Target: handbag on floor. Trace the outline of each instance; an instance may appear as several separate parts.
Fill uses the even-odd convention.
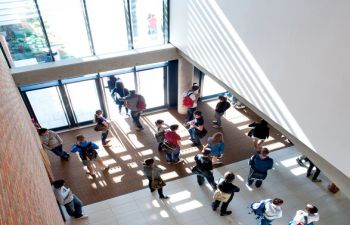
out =
[[[213,199],[215,200],[226,203],[229,199],[231,196],[231,194],[229,193],[225,193],[223,192],[218,189],[214,192]]]

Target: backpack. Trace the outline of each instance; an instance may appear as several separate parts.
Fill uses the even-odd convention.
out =
[[[97,151],[92,147],[92,143],[90,142],[84,147],[83,147],[79,145],[76,146],[81,149],[82,155],[82,160],[89,160],[96,159],[98,154],[97,155]]]
[[[265,205],[267,202],[271,202],[271,200],[269,199],[267,200],[262,200],[259,202],[253,202],[250,206],[251,212],[250,210],[249,214],[253,214],[252,213],[257,216],[256,219],[259,219],[263,217],[265,215],[263,215],[265,211],[266,210]]]
[[[184,96],[182,102],[183,106],[188,107],[186,108],[191,108],[193,106],[194,102],[190,97],[191,94],[192,96],[193,92],[189,92],[191,91],[187,92],[187,94],[185,91]]]
[[[138,111],[142,111],[142,110],[146,109],[146,104],[143,96],[139,95],[138,94],[138,98],[137,107]]]

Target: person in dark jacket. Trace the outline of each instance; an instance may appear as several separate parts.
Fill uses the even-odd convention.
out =
[[[212,127],[216,128],[220,128],[221,126],[221,118],[224,114],[227,109],[230,108],[231,104],[228,102],[226,97],[224,96],[219,96],[219,103],[217,103],[215,110],[215,119],[217,119],[213,121],[214,126]]]
[[[151,192],[154,192],[155,190],[156,189],[152,188],[152,182],[154,178],[160,178],[160,175],[163,171],[164,170],[160,168],[155,165],[155,160],[152,158],[148,158],[150,159],[146,159],[143,164],[143,171],[145,176],[146,176],[149,181],[149,187]],[[163,189],[162,187],[157,189],[158,193],[160,199],[168,199],[169,197],[164,195],[163,193]]]
[[[260,151],[265,141],[269,136],[269,130],[268,123],[263,119],[258,123],[255,122],[251,124],[250,123],[249,127],[254,127],[248,134],[248,136],[252,137],[254,141],[254,148],[258,151]]]
[[[210,150],[209,148],[205,148],[202,152],[202,154],[197,154],[195,157],[196,166],[194,167],[193,172],[197,174],[197,181],[200,186],[203,185],[205,178],[206,178],[208,182],[212,187],[215,191],[217,189],[217,185],[214,180],[213,171],[212,173],[213,168],[211,159],[210,158]]]
[[[112,91],[111,94],[115,101],[118,106],[119,112],[121,115],[121,110],[124,105],[126,113],[127,115],[128,113],[128,108],[126,107],[125,100],[123,100],[123,97],[125,97],[129,95],[130,94],[128,89],[124,87],[124,85],[120,78],[115,83],[115,87]]]
[[[249,165],[251,166],[250,171],[248,178],[248,186],[252,185],[255,180],[255,185],[258,189],[262,184],[263,180],[266,179],[268,170],[272,169],[273,165],[273,159],[268,156],[269,152],[268,148],[263,148],[260,153],[258,153],[252,156],[249,161]]]
[[[223,216],[232,214],[232,211],[227,211],[227,208],[230,202],[233,198],[235,192],[239,192],[240,190],[240,188],[236,186],[232,183],[235,178],[235,175],[231,172],[226,172],[224,176],[224,179],[220,178],[218,184],[218,188],[221,192],[229,194],[231,194],[231,195],[227,202],[223,202],[220,211],[220,215]],[[219,206],[221,202],[219,200],[215,200],[212,204],[212,207],[213,211],[217,211],[216,210]]]

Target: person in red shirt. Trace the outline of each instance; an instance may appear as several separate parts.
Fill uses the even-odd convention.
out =
[[[164,145],[166,152],[166,160],[168,163],[169,164],[176,164],[182,162],[183,160],[179,158],[180,152],[181,138],[176,132],[180,126],[175,124],[170,126],[170,130],[165,132],[164,139]]]

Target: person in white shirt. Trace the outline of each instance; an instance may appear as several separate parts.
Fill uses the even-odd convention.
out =
[[[57,180],[53,182],[52,183],[52,187],[56,198],[60,205],[63,205],[66,209],[67,213],[72,217],[79,219],[87,218],[89,216],[82,214],[82,203],[80,199],[75,195],[74,195],[70,189],[64,186],[64,180]]]
[[[289,222],[289,225],[314,225],[314,221],[315,222],[319,221],[319,216],[317,207],[310,204],[307,204],[305,210],[306,211],[300,210],[297,211],[295,216],[292,221]]]
[[[273,219],[274,220],[282,217],[282,210],[280,206],[283,204],[283,200],[278,198],[275,198],[271,201],[266,201],[265,206],[265,211],[262,218],[261,219],[259,225],[268,225],[272,224]]]
[[[187,113],[185,121],[185,126],[186,124],[186,123],[194,119],[194,117],[193,113],[196,111],[198,102],[199,95],[199,91],[200,87],[195,83],[194,83],[190,90],[184,93],[184,96],[188,96],[192,101],[193,102],[192,106],[187,108]]]

